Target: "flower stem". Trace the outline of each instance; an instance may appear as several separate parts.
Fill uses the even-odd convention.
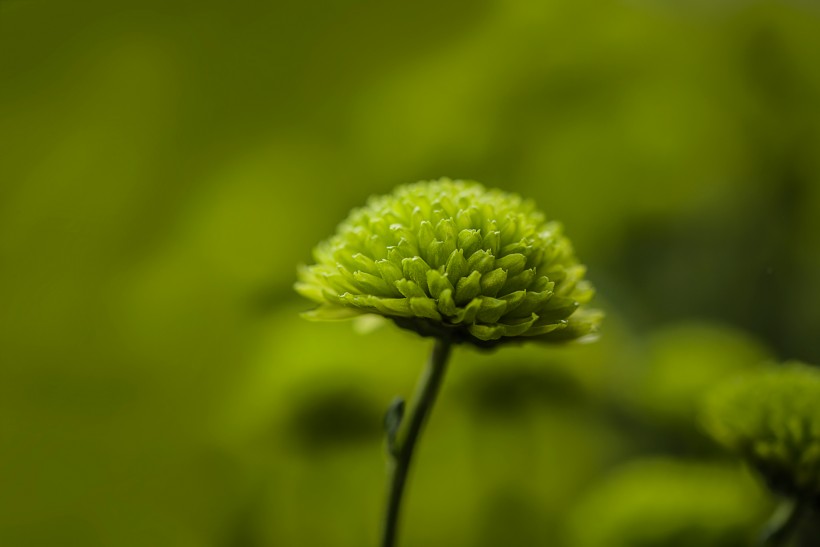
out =
[[[805,512],[806,504],[799,500],[786,500],[778,508],[766,526],[760,539],[759,544],[764,547],[775,547],[786,545],[794,534],[800,523]]]
[[[386,511],[384,520],[381,547],[395,547],[401,501],[409,468],[417,440],[427,417],[431,411],[444,376],[451,347],[450,339],[437,338],[425,370],[419,381],[413,404],[406,425],[403,436],[396,442],[396,446],[390,451],[391,459],[389,466],[389,488]]]

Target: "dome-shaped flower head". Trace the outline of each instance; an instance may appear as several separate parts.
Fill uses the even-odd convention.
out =
[[[499,190],[489,190],[475,182],[443,180],[402,185],[389,195],[371,197],[366,206],[353,210],[332,237],[318,245],[313,254],[317,264],[300,268],[296,291],[321,305],[306,316],[318,319],[333,319],[368,313],[383,315],[420,334],[486,346],[523,337],[552,341],[574,339],[595,332],[601,314],[581,307],[593,297],[593,287],[584,279],[585,267],[579,263],[559,224],[547,221],[532,202]]]
[[[744,458],[762,474],[774,492],[796,497],[814,497],[820,502],[820,370],[800,363],[789,363],[770,370],[766,370],[720,386],[707,398],[703,423],[715,439]]]

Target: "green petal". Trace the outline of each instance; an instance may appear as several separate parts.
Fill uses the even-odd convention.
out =
[[[375,300],[373,303],[374,307],[382,313],[392,316],[408,317],[412,317],[415,315],[410,306],[409,300],[405,298],[399,298],[391,299],[381,298]]]
[[[410,308],[416,316],[440,321],[442,318],[436,307],[436,303],[432,299],[424,297],[415,297],[409,299]]]
[[[428,246],[427,257],[428,264],[433,268],[438,268],[445,265],[452,251],[448,252],[445,243],[439,240],[435,240]]]
[[[530,290],[537,292],[547,291],[554,292],[555,282],[550,281],[548,277],[542,275],[535,278],[529,289]]]
[[[453,290],[446,289],[439,295],[437,304],[440,312],[445,316],[452,317],[456,315],[458,311],[456,304],[452,296]]]
[[[424,255],[428,249],[431,243],[435,240],[435,236],[432,224],[427,219],[420,224],[418,236],[419,242],[419,247]],[[426,260],[430,257],[424,256]]]
[[[522,254],[526,255],[531,251],[532,247],[532,243],[526,240],[522,240],[517,242],[511,243],[503,246],[499,254],[505,255],[514,254]],[[503,230],[502,233],[503,236]]]
[[[375,263],[382,278],[386,282],[392,286],[394,286],[397,281],[404,278],[404,275],[401,268],[390,260],[380,260]]]
[[[481,294],[481,287],[480,282],[481,276],[481,272],[474,271],[469,276],[461,278],[456,285],[455,298],[456,303],[463,304],[473,299]]]
[[[595,294],[595,290],[591,284],[587,281],[583,280],[577,283],[577,285],[575,289],[570,296],[575,300],[581,303],[587,303],[593,298]]]
[[[413,232],[410,228],[400,223],[395,223],[390,226],[390,231],[394,240],[409,242],[413,242],[417,241],[417,234]],[[414,252],[417,253],[417,248]]]
[[[476,338],[483,341],[497,340],[503,337],[505,332],[505,327],[502,325],[495,325],[473,324],[468,327],[468,331]]]
[[[392,287],[380,277],[361,271],[354,272],[353,277],[359,287],[358,293],[364,293],[379,296],[394,296],[395,294],[394,288]]]
[[[468,270],[467,267],[467,262],[463,255],[463,251],[459,249],[452,252],[447,260],[445,269],[447,276],[451,281],[457,283],[462,278],[467,275]]]
[[[507,277],[507,272],[500,268],[495,269],[482,275],[481,282],[481,291],[483,295],[494,297],[496,296],[506,281]]]
[[[518,216],[515,214],[509,214],[506,218],[501,221],[500,229],[502,245],[507,245],[518,236]],[[509,254],[504,252],[502,247],[502,254]]]
[[[369,273],[374,275],[378,274],[378,269],[374,260],[367,256],[361,253],[357,253],[352,256],[353,262],[355,269]]]
[[[482,239],[479,230],[475,229],[464,229],[458,233],[458,248],[463,251],[464,256],[469,257],[481,247]]]
[[[484,250],[478,250],[471,256],[467,262],[467,271],[477,271],[483,274],[493,269],[495,264],[495,258],[488,252]]]
[[[525,336],[539,336],[550,333],[555,331],[565,329],[568,325],[568,321],[563,320],[553,323],[536,324],[523,334]]]
[[[481,303],[481,307],[476,316],[477,321],[484,323],[496,323],[503,315],[507,307],[507,302],[503,300],[483,296],[480,297]]]
[[[402,269],[405,277],[410,279],[414,282],[426,293],[428,292],[427,273],[432,270],[429,265],[419,256],[411,258],[407,258],[402,261]]]
[[[510,313],[518,307],[524,299],[526,295],[526,291],[521,290],[511,293],[507,294],[499,298],[506,301],[507,301],[507,313]]]
[[[500,232],[496,231],[490,231],[484,236],[482,244],[484,249],[494,256],[498,256],[498,252],[500,247]]]
[[[504,330],[504,336],[518,336],[522,335],[529,330],[538,319],[538,315],[534,314],[530,318],[510,323],[504,323],[500,324]]]
[[[502,268],[507,271],[509,277],[515,276],[521,273],[526,268],[527,258],[522,254],[514,253],[496,259],[495,263],[496,267]]]
[[[346,293],[341,296],[341,301],[358,308],[369,308],[374,307],[374,301],[380,299],[377,296]]]
[[[415,242],[415,238],[411,239],[401,238],[397,246],[401,253],[403,257],[414,257],[419,255],[419,250]]]
[[[552,321],[567,318],[575,312],[579,306],[579,303],[570,298],[557,296],[553,296],[538,312],[540,316],[546,320]]]
[[[362,310],[350,307],[345,307],[327,304],[329,305],[323,305],[313,310],[307,311],[300,314],[303,318],[314,321],[326,321],[343,320],[358,316],[366,312]]]
[[[471,211],[468,209],[462,209],[457,213],[456,218],[456,225],[457,229],[463,231],[471,228],[475,226],[475,224],[473,220]]]
[[[510,317],[516,318],[529,316],[534,312],[539,313],[540,314],[545,304],[554,294],[550,291],[543,291],[539,292],[531,291],[526,291],[525,297],[514,311],[509,314]]]
[[[367,240],[367,246],[368,254],[375,260],[386,258],[387,254],[387,243],[383,238],[373,233]]]
[[[294,285],[294,289],[301,295],[316,302],[321,303],[325,301],[322,288],[313,284],[298,282]]]
[[[427,273],[427,282],[430,294],[435,298],[439,298],[442,292],[449,289],[452,292],[454,288],[448,277],[436,270],[431,269]]]
[[[528,269],[530,270],[525,270],[519,274],[513,277],[509,277],[504,285],[501,290],[502,293],[508,293],[529,288],[535,275],[535,269]]]
[[[435,231],[439,239],[445,242],[451,241],[455,244],[457,236],[457,231],[453,219],[447,218],[442,220],[435,226]]]
[[[427,297],[426,293],[414,282],[406,279],[403,279],[396,282],[396,287],[401,293],[403,295],[408,298],[415,297]]]
[[[559,296],[570,296],[575,289],[578,283],[583,277],[586,271],[586,267],[582,265],[575,265],[564,270],[566,275],[565,279],[560,284],[556,292]]]
[[[333,289],[336,293],[341,294],[345,292],[358,292],[357,287],[352,283],[352,279],[348,279],[344,276],[338,273],[332,273],[328,272],[322,274],[321,278],[326,285]]]
[[[478,313],[481,309],[482,303],[480,298],[474,298],[466,307],[457,309],[454,320],[455,323],[470,324],[474,323]]]

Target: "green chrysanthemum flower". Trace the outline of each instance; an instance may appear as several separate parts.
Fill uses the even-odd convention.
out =
[[[771,488],[778,493],[800,498],[814,497],[820,501],[820,370],[800,363],[790,363],[773,369],[767,370],[721,386],[713,392],[707,400],[704,422],[708,430],[717,441],[736,452],[753,465],[766,479]]]
[[[300,268],[296,291],[321,305],[307,316],[317,319],[339,319],[365,313],[379,314],[422,334],[488,346],[518,337],[530,337],[542,340],[570,340],[595,332],[601,313],[580,307],[592,298],[594,290],[584,278],[585,267],[579,263],[558,222],[548,222],[529,200],[472,182],[441,180],[400,186],[390,195],[372,197],[364,208],[355,209],[332,236],[314,249],[315,265]]]

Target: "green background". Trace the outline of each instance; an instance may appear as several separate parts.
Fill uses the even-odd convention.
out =
[[[771,358],[820,363],[820,10],[812,1],[696,0],[323,2],[61,2],[0,0],[0,546],[230,547],[376,545],[385,480],[380,416],[394,395],[409,396],[430,342],[388,326],[365,335],[361,324],[313,324],[297,316],[311,306],[292,293],[296,267],[354,206],[401,183],[444,176],[470,178],[533,198],[549,217],[562,220],[598,291],[597,304],[608,312],[599,343],[554,349],[528,346],[484,354],[460,347],[415,462],[402,527],[403,546],[612,547],[747,545],[772,503],[754,478],[707,440],[697,422],[697,400],[710,384]]]

